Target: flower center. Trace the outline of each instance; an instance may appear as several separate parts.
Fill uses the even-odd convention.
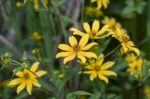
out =
[[[75,44],[73,48],[75,52],[78,52],[80,50],[80,46],[76,44],[76,46]]]
[[[96,35],[97,32],[93,31],[91,33],[92,35]]]
[[[128,42],[129,40],[130,39],[126,36],[123,36],[123,38],[122,36],[123,42]]]
[[[25,80],[30,79],[30,74],[29,73],[25,73],[24,76],[24,78],[27,79]]]
[[[100,66],[97,65],[93,68],[97,71],[100,71]]]

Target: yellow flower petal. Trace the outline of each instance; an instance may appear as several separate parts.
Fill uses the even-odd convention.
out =
[[[17,94],[18,94],[25,88],[26,84],[26,82],[24,82],[20,84],[17,88]]]
[[[73,50],[72,47],[69,46],[65,44],[59,44],[58,48],[65,51],[72,51]]]
[[[97,58],[96,54],[92,52],[85,52],[82,51],[78,52],[78,53],[86,57],[91,58]]]
[[[96,59],[96,65],[97,63],[100,67],[101,66],[104,60],[104,55],[102,54],[101,53],[98,57],[97,61]]]
[[[82,36],[81,41],[80,39],[79,45],[81,48],[85,46],[87,43],[89,39],[89,35],[87,33],[86,35]]]
[[[131,50],[135,52],[139,57],[140,54],[140,50],[134,47],[132,47]]]
[[[56,54],[56,58],[64,57],[68,56],[73,52],[60,52]]]
[[[88,33],[90,33],[91,32],[90,25],[86,22],[83,23],[84,30]]]
[[[90,75],[90,80],[93,81],[97,76],[97,72],[92,72]]]
[[[37,87],[41,87],[41,84],[35,79],[33,83],[33,85]]]
[[[107,70],[103,70],[105,71],[101,71],[102,74],[107,76],[114,75],[112,76],[117,76],[117,74],[115,72]]]
[[[89,69],[94,69],[95,66],[93,64],[95,63],[88,65],[84,68]]]
[[[20,71],[18,71],[15,75],[19,77],[23,77],[24,75],[24,73]]]
[[[16,78],[18,79],[11,80],[8,85],[9,86],[15,86],[23,82],[25,80],[22,78]]]
[[[48,72],[44,71],[37,71],[35,74],[39,77],[40,77],[46,74]]]
[[[29,81],[28,80],[26,89],[30,96],[32,93],[31,94],[32,88],[32,83],[33,82]]]
[[[77,54],[77,58],[79,58],[84,64],[86,62],[86,58],[82,55],[78,53]]]
[[[104,63],[101,67],[101,69],[107,69],[113,66],[115,62],[111,61]]]
[[[69,44],[73,47],[78,44],[76,38],[74,36],[70,36],[69,39]]]
[[[76,56],[76,53],[72,53],[72,54],[64,58],[64,64],[65,64],[69,61],[73,60]]]
[[[86,33],[82,32],[79,30],[75,28],[71,28],[70,31],[73,31],[74,36],[75,35],[84,36],[85,34]]]
[[[32,72],[35,72],[37,69],[40,63],[39,62],[35,62],[30,69]]]
[[[98,73],[99,80],[100,79],[104,81],[108,84],[108,80],[105,76],[100,73]]]
[[[99,29],[101,30],[97,32],[96,36],[99,36],[103,34],[107,31],[108,31],[109,25],[106,25],[101,28],[103,29]]]
[[[92,25],[92,31],[97,32],[99,30],[100,24],[98,20],[95,20]]]
[[[83,47],[82,50],[88,50],[94,46],[95,45],[96,45],[98,44],[94,42],[92,43],[91,43]]]

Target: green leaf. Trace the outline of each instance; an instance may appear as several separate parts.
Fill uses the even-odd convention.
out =
[[[98,91],[94,93],[89,99],[100,99],[101,95],[102,95],[101,92]]]
[[[91,93],[84,91],[79,90],[77,91],[71,92],[67,94],[67,99],[74,99],[75,97],[76,96],[87,95],[91,96],[89,95],[93,95]]]

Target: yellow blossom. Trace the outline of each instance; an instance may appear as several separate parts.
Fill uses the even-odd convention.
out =
[[[20,78],[16,78],[16,79],[10,81],[8,85],[9,86],[17,86],[18,84],[17,90],[17,94],[19,94],[22,90],[26,88],[27,92],[31,95],[32,93],[32,89],[33,85],[37,87],[41,87],[41,86],[37,79],[38,78],[46,74],[46,71],[41,71],[43,70],[37,71],[37,70],[39,63],[40,62],[35,62],[31,67],[28,71],[28,69],[24,69],[23,71],[18,71],[15,75]]]
[[[97,2],[97,9],[101,9],[102,7],[102,6],[106,9],[109,3],[109,0],[91,0],[92,4],[93,2]]]
[[[144,89],[144,92],[147,98],[145,99],[150,99],[150,86],[146,86]]]
[[[112,76],[110,75],[114,76],[118,76],[117,75],[115,72],[108,70],[108,69],[114,65],[114,62],[112,61],[108,61],[110,62],[103,63],[104,57],[102,53],[96,60],[96,61],[93,62],[85,67],[87,70],[83,72],[86,74],[89,74],[90,76],[90,80],[93,80],[98,77],[99,79],[105,81],[107,84],[108,82],[108,78],[105,76]]]
[[[42,33],[37,32],[33,32],[32,37],[33,40],[38,41],[42,40],[43,38],[44,37],[40,34]]]
[[[129,36],[120,29],[116,27],[116,31],[112,31],[108,33],[112,34],[112,37],[116,38],[121,44],[122,48],[121,46],[121,52],[124,53],[131,52],[135,52],[139,57],[140,52],[138,48],[136,48],[134,43],[130,40]]]
[[[39,0],[33,0],[33,6],[36,11],[39,9],[39,2],[40,4]],[[48,0],[42,0],[42,2],[44,5],[44,6],[48,4]]]
[[[90,16],[94,17],[92,16],[94,16],[98,17],[103,15],[103,12],[100,10],[94,7],[89,7],[89,6],[85,8],[85,15]]]
[[[104,25],[100,30],[100,22],[98,20],[94,20],[93,25],[92,23],[92,27],[91,29],[90,25],[86,22],[83,23],[83,27],[85,31],[86,32],[83,32],[81,31],[76,28],[72,28],[69,30],[73,31],[74,36],[75,35],[79,35],[82,36],[86,34],[89,34],[91,39],[100,39],[108,36],[107,33],[109,25]]]
[[[139,57],[135,56],[132,52],[131,54],[127,54],[125,58],[127,62],[132,62],[138,58]]]
[[[66,57],[64,59],[64,64],[68,63],[67,62],[72,60],[76,58],[76,56],[84,62],[86,61],[86,58],[84,57],[92,58],[96,58],[96,54],[92,52],[85,52],[85,51],[90,49],[92,47],[98,43],[95,43],[95,42],[87,44],[89,39],[89,35],[88,34],[83,36],[82,35],[81,41],[80,39],[79,44],[77,41],[75,37],[74,36],[70,36],[69,38],[69,42],[70,46],[65,44],[59,44],[58,48],[62,50],[63,50],[63,52],[59,52],[56,56],[56,58],[62,57]]]
[[[143,62],[142,59],[137,59],[129,63],[129,68],[126,70],[132,75],[137,72],[141,74],[141,70]]]

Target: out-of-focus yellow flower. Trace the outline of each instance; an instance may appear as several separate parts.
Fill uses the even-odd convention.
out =
[[[16,6],[19,8],[20,6],[21,8],[23,4],[20,2],[16,2]]]
[[[105,76],[112,76],[110,75],[114,76],[118,76],[117,75],[115,72],[108,70],[108,69],[114,65],[114,62],[112,61],[107,62],[103,64],[104,57],[102,53],[96,60],[97,61],[92,62],[90,65],[88,65],[84,67],[88,70],[84,71],[85,74],[89,74],[90,76],[90,80],[94,80],[97,76],[100,80],[106,81],[104,82],[108,83],[108,78]]]
[[[36,11],[39,9],[39,0],[33,0],[33,6]],[[44,5],[44,6],[48,4],[48,0],[42,0],[42,2]]]
[[[95,17],[95,16],[98,17],[103,15],[103,12],[100,10],[94,7],[89,7],[91,6],[85,8],[85,15]]]
[[[64,51],[65,52],[61,52],[57,53],[56,58],[62,57],[66,57],[64,59],[64,64],[68,63],[67,62],[72,60],[76,58],[76,56],[84,62],[86,61],[86,58],[85,57],[91,58],[95,58],[97,57],[95,53],[91,52],[85,52],[85,51],[90,49],[92,47],[98,43],[92,42],[94,43],[87,44],[89,39],[89,35],[87,34],[83,36],[82,37],[79,43],[77,41],[75,37],[74,36],[70,36],[69,38],[69,42],[70,46],[65,44],[59,44],[58,48]]]
[[[41,86],[37,79],[38,78],[46,74],[48,72],[44,71],[41,71],[43,70],[37,71],[37,70],[39,63],[40,62],[35,62],[30,69],[31,70],[25,69],[22,71],[17,72],[15,75],[19,77],[19,78],[12,80],[9,82],[8,86],[17,86],[18,84],[17,90],[17,94],[19,94],[24,88],[25,90],[25,86],[27,91],[31,96],[32,92],[32,89],[33,85],[37,87],[41,87]]]
[[[125,33],[119,28],[116,27],[116,31],[112,31],[108,33],[112,34],[112,37],[116,38],[121,44],[122,48],[121,46],[121,51],[122,53],[126,53],[132,51],[130,52],[135,52],[139,57],[140,52],[139,49],[136,48],[134,43],[130,40],[129,36]]]
[[[127,54],[125,58],[128,63],[131,62],[132,62],[138,58],[139,57],[135,56],[132,52],[132,54]]]
[[[101,9],[102,7],[102,6],[106,9],[109,3],[109,0],[91,0],[92,4],[93,2],[97,2],[97,9]]]
[[[142,59],[137,59],[129,63],[129,68],[126,70],[132,75],[137,72],[141,74],[141,70],[143,62]]]
[[[115,18],[110,18],[106,16],[102,21],[103,24],[108,25],[109,25],[109,29],[110,29],[115,32],[117,27],[118,28],[123,32],[126,33],[126,31],[123,27],[122,29],[122,25],[118,22],[117,22]]]
[[[109,27],[109,25],[106,25],[104,26],[100,29],[99,30],[100,26],[100,22],[98,20],[94,20],[93,25],[92,23],[92,28],[90,28],[90,25],[86,22],[83,23],[83,27],[86,32],[82,32],[76,28],[72,28],[69,30],[73,31],[74,36],[75,35],[79,35],[82,36],[86,34],[89,34],[91,39],[100,39],[108,36],[107,32]]]
[[[150,99],[150,86],[147,86],[144,88],[144,92],[147,98],[148,99]]]
[[[32,35],[32,39],[36,41],[39,41],[43,39],[43,38],[42,34],[38,32],[34,32]]]

